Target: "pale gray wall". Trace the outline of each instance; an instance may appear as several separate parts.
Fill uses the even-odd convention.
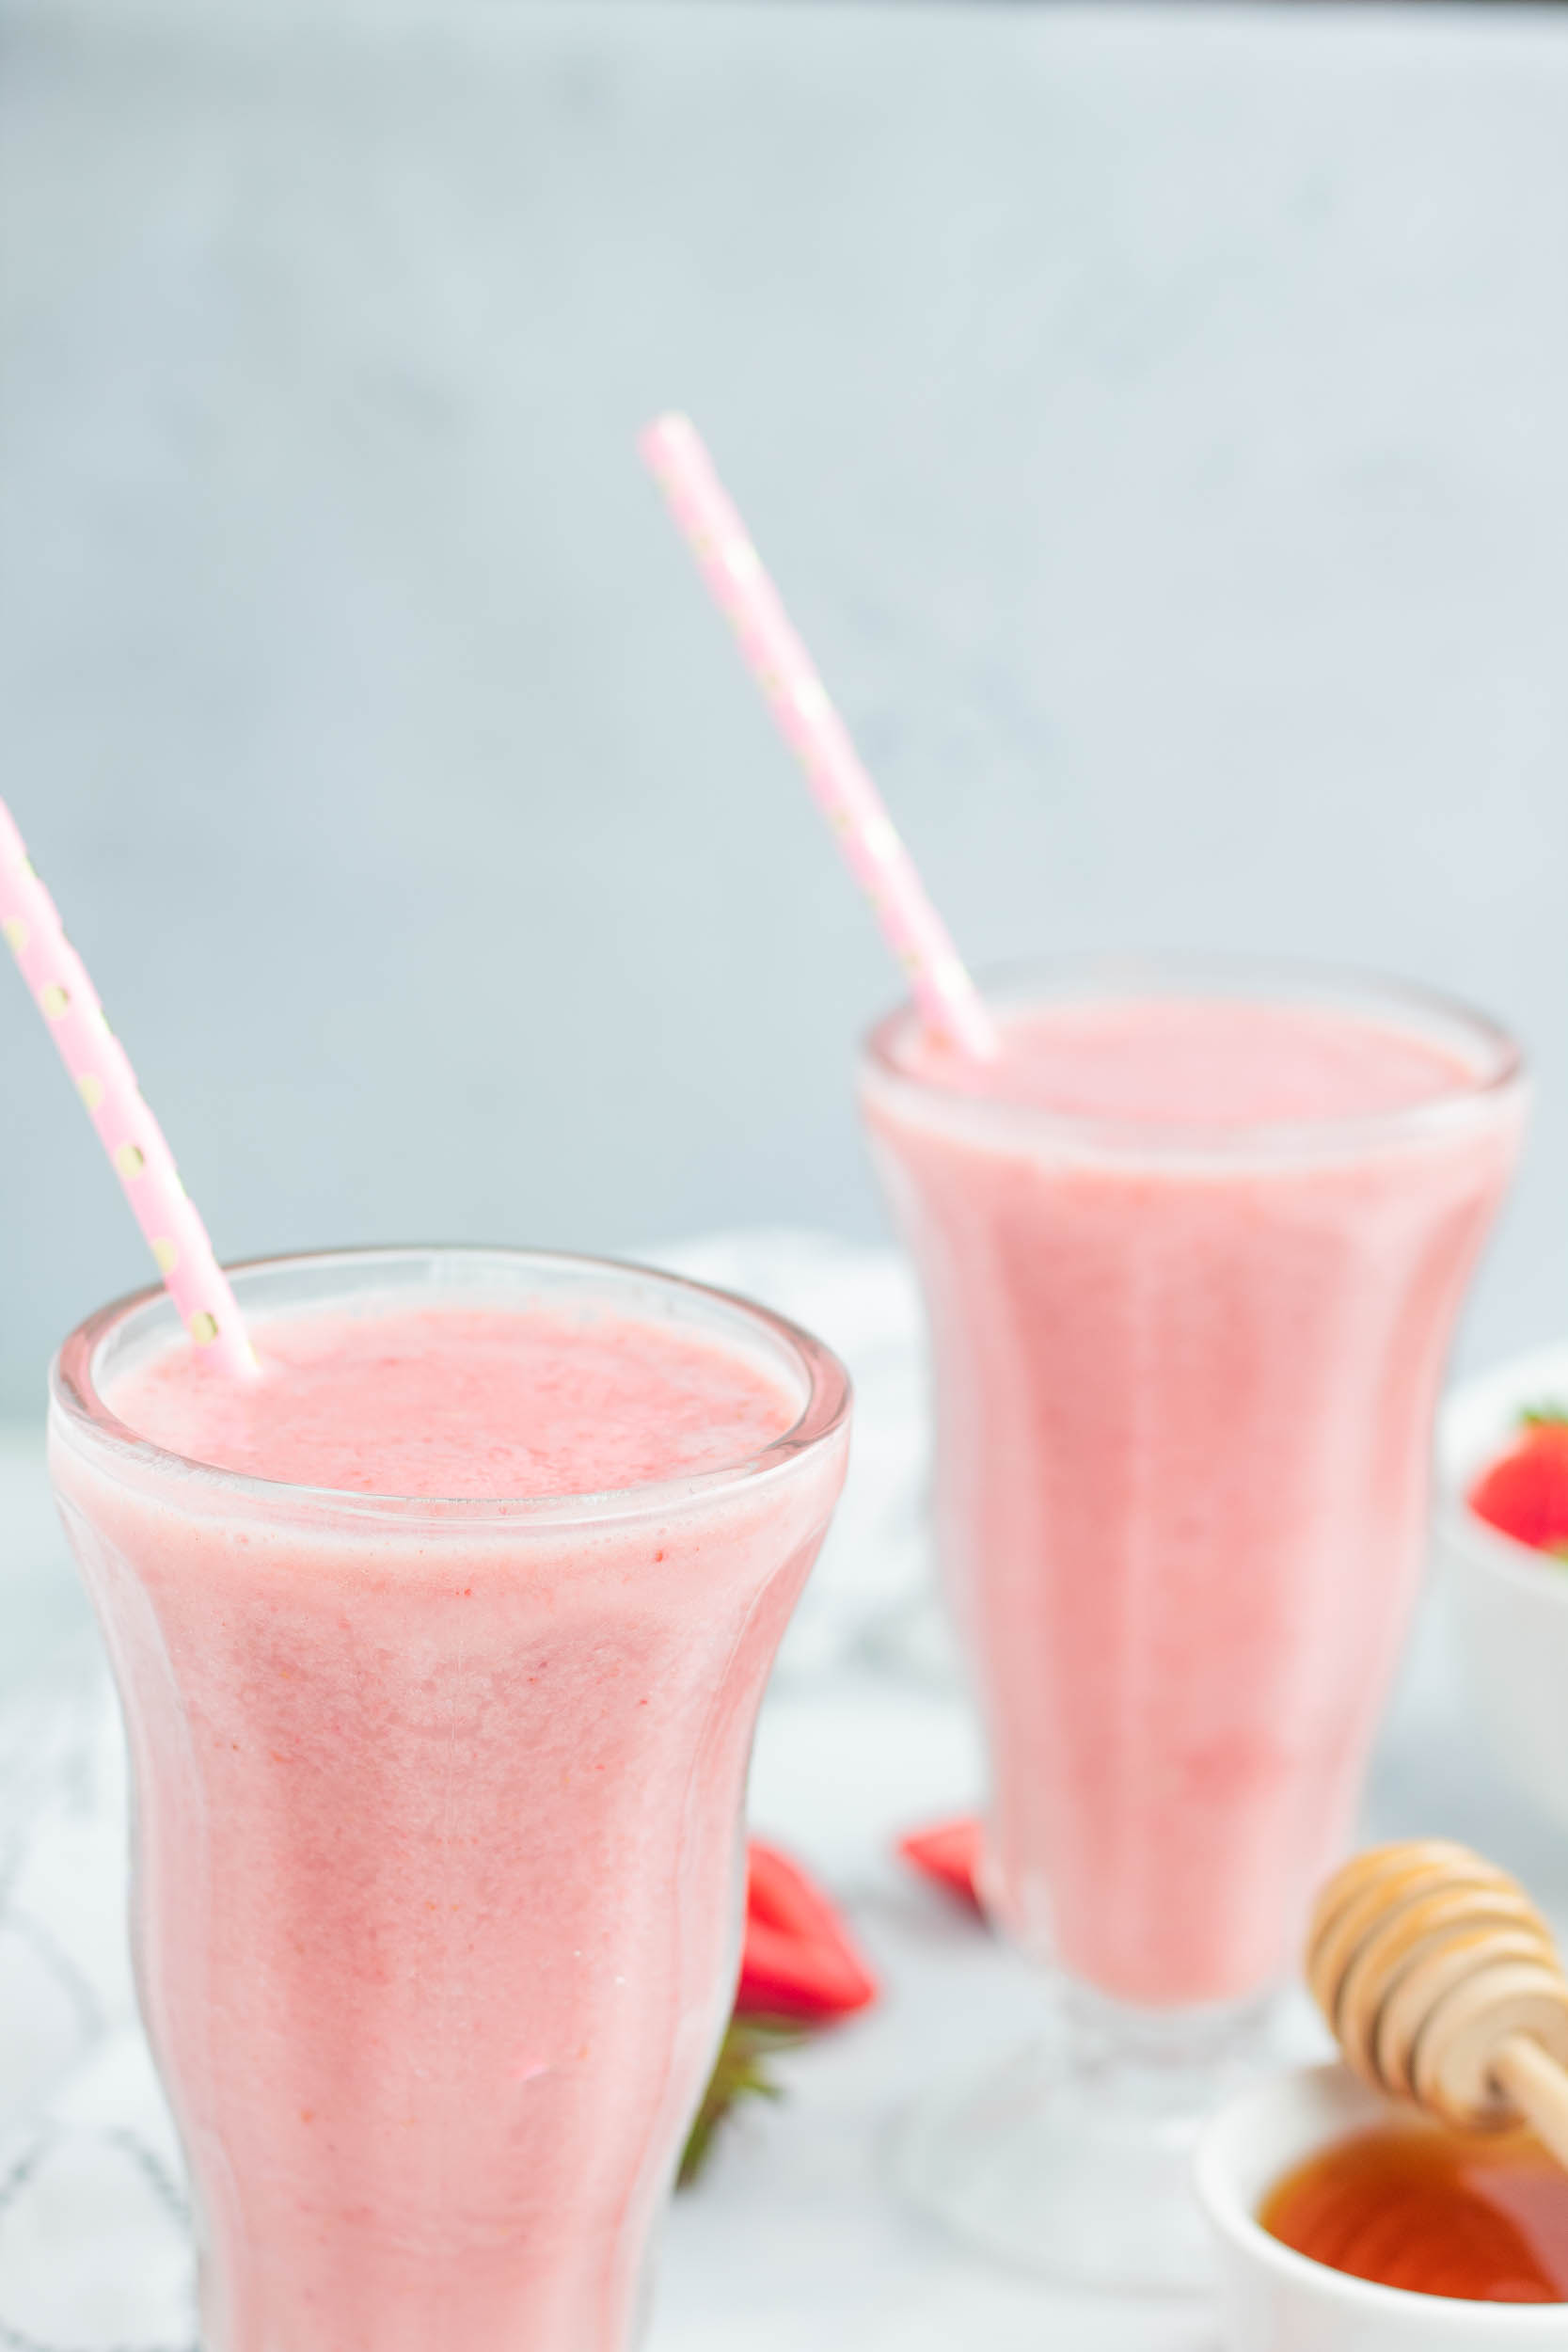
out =
[[[634,427],[666,403],[697,415],[967,950],[980,960],[1051,943],[1280,946],[1401,966],[1480,997],[1523,1027],[1548,1079],[1531,1167],[1481,1294],[1472,1353],[1568,1326],[1568,24],[1547,14],[747,5],[146,6],[0,0],[0,723],[5,785],[227,1255],[333,1240],[446,1233],[602,1246],[758,1218],[877,1228],[848,1100],[850,1040],[891,988],[879,947],[631,454]],[[0,1399],[26,1399],[67,1321],[144,1273],[140,1246],[20,990],[0,972]]]

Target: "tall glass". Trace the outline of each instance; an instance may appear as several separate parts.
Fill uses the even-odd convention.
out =
[[[1458,1305],[1517,1151],[1526,1095],[1516,1047],[1486,1020],[1416,989],[1286,965],[1159,960],[1124,967],[1066,961],[1010,977],[987,993],[1002,1024],[1072,1004],[1136,1024],[1141,1007],[1227,1000],[1288,1009],[1440,1057],[1453,1083],[1435,1100],[1287,1124],[1195,1124],[1178,1102],[1140,1123],[1031,1106],[920,1052],[912,1012],[893,1015],[868,1040],[861,1090],[876,1162],[925,1287],[936,1379],[938,1538],[949,1597],[975,1682],[991,1772],[985,1871],[994,1913],[1023,1952],[1058,1972],[1066,2037],[979,2086],[927,2100],[901,2148],[906,2185],[974,2241],[1029,2267],[1073,2280],[1161,2289],[1197,2282],[1206,2260],[1182,2178],[1185,2141],[1225,2071],[1254,2054],[1264,2008],[1291,1966],[1311,1891],[1348,1835],[1372,1734],[1405,1631],[1420,1568],[1433,1403]]]
[[[518,1251],[421,1249],[302,1257],[241,1268],[234,1288],[248,1320],[401,1306],[528,1307],[668,1327],[780,1383],[798,1408],[788,1432],[736,1467],[610,1494],[458,1502],[286,1486],[165,1454],[116,1419],[113,1384],[178,1329],[164,1295],[147,1293],[97,1313],[69,1338],[53,1371],[51,1468],[70,1534],[104,1629],[125,1713],[135,1794],[135,1937],[143,2012],[186,2150],[200,2219],[204,2344],[227,2352],[625,2352],[636,2321],[648,2236],[725,2023],[737,1966],[745,1774],[754,1722],[773,1652],[830,1518],[847,1459],[848,1387],[840,1364],[809,1336],[746,1302],[638,1268]]]

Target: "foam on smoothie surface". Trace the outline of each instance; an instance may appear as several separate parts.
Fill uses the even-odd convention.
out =
[[[1348,1119],[1410,1108],[1473,1085],[1476,1073],[1462,1058],[1416,1032],[1346,1011],[1308,1005],[1213,998],[1151,997],[1075,1001],[1000,1011],[1003,1054],[990,1064],[963,1060],[917,1033],[900,1057],[910,1074],[948,1089],[1072,1117],[1186,1126],[1217,1126]]]
[[[548,1311],[441,1308],[264,1319],[253,1330],[263,1376],[253,1383],[226,1378],[180,1343],[111,1383],[107,1402],[126,1423],[167,1451],[241,1474],[341,1491],[451,1498],[519,1498],[612,1490],[738,1465],[784,1432],[798,1416],[791,1396],[749,1359],[669,1327],[619,1318],[582,1322]]]

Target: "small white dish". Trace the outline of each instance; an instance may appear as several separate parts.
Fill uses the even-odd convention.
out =
[[[1558,1344],[1511,1360],[1456,1389],[1440,1416],[1435,1533],[1438,1553],[1451,1590],[1465,1670],[1479,1716],[1501,1764],[1519,1789],[1560,1823],[1568,1824],[1568,1565],[1547,1559],[1475,1517],[1465,1498],[1476,1478],[1517,1438],[1521,1411],[1544,1401],[1568,1402],[1568,1345]]]
[[[1338,2065],[1284,2071],[1253,2084],[1220,2109],[1203,2131],[1194,2160],[1196,2192],[1217,2246],[1221,2315],[1227,2352],[1568,2352],[1568,2305],[1487,2303],[1425,2296],[1359,2280],[1296,2253],[1270,2235],[1256,2219],[1257,2210],[1275,2183],[1321,2147],[1388,2116],[1388,2104]]]

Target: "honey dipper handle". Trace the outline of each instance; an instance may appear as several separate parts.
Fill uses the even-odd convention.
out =
[[[1542,2143],[1563,2168],[1568,2169],[1568,2074],[1532,2035],[1515,2031],[1501,2042],[1492,2059],[1490,2072],[1527,2119]]]

